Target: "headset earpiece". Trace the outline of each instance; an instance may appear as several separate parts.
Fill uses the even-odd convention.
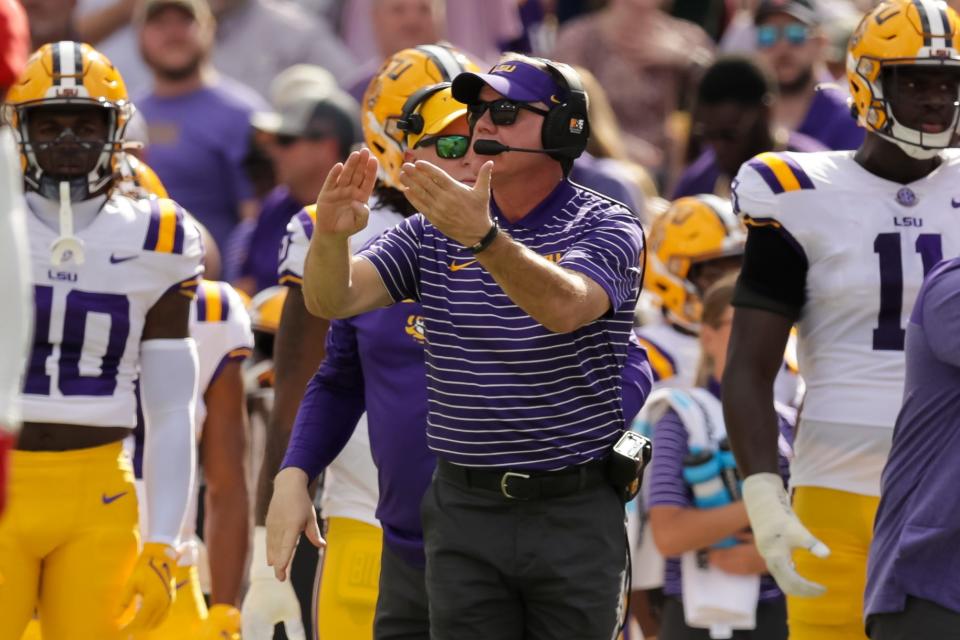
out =
[[[542,146],[546,149],[563,149],[549,154],[558,161],[573,160],[580,156],[586,148],[590,133],[586,93],[578,74],[570,66],[544,59],[540,59],[561,88],[566,90],[566,96],[561,104],[552,108],[544,118],[541,138]]]
[[[417,109],[431,96],[451,86],[451,82],[442,82],[422,88],[411,94],[402,107],[401,114],[397,121],[397,128],[406,134],[404,140],[411,135],[418,135],[422,133],[425,125],[423,118],[419,113],[416,113]]]

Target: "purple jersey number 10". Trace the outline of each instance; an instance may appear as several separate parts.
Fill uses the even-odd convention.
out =
[[[903,273],[901,239],[901,233],[882,233],[877,236],[874,243],[874,252],[878,254],[881,280],[878,326],[873,330],[873,350],[904,350],[905,330],[901,324],[903,301]],[[942,237],[938,234],[922,234],[917,237],[914,250],[921,255],[924,276],[942,259]]]
[[[63,317],[62,338],[60,343],[58,387],[63,396],[110,396],[116,390],[118,369],[130,331],[129,300],[123,295],[72,290],[66,296]],[[24,385],[24,394],[51,395],[51,379],[46,370],[47,361],[53,352],[53,345],[50,341],[54,288],[49,286],[35,286],[35,336]],[[85,375],[80,372],[80,362],[83,351],[88,317],[92,313],[109,316],[109,330],[106,348],[101,360],[100,374],[96,375]]]

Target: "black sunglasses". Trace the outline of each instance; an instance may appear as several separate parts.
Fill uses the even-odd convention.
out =
[[[479,102],[468,105],[468,120],[471,128],[489,108],[492,122],[498,126],[508,126],[514,124],[520,110],[524,109],[543,116],[549,115],[549,111],[535,107],[525,103],[504,98],[493,101]]]
[[[464,157],[469,149],[471,139],[469,136],[452,134],[420,138],[413,148],[418,148],[430,146],[435,146],[437,154],[441,159],[458,159]]]

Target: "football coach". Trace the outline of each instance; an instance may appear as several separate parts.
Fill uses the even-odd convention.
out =
[[[453,95],[468,106],[474,153],[495,157],[481,166],[475,184],[460,184],[434,165],[422,161],[402,167],[407,199],[419,210],[356,257],[350,257],[347,238],[365,226],[378,163],[365,149],[332,170],[318,199],[316,227],[307,259],[303,292],[308,311],[327,318],[347,317],[413,297],[422,303],[425,323],[428,401],[427,443],[438,458],[438,469],[421,505],[432,638],[436,640],[611,639],[617,631],[626,563],[623,502],[604,470],[624,427],[620,383],[642,274],[643,233],[635,216],[625,207],[565,179],[574,159],[584,150],[589,133],[586,93],[572,68],[545,60],[520,57],[503,61],[486,74],[461,73],[453,82]]]

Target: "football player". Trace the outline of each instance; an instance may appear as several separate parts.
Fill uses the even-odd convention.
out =
[[[156,640],[188,638],[238,639],[240,630],[239,596],[247,559],[249,526],[249,502],[247,488],[246,459],[247,414],[242,366],[253,349],[253,337],[245,299],[227,283],[203,280],[197,290],[191,315],[190,332],[196,343],[199,367],[198,401],[196,418],[200,468],[205,488],[204,543],[197,539],[196,532],[199,483],[192,497],[181,534],[176,574],[177,597],[169,616],[156,630],[138,635],[137,640]],[[165,187],[148,165],[129,153],[119,153],[116,162],[120,176],[117,189],[133,199],[155,199],[168,197]],[[143,431],[141,422],[135,432],[134,468],[138,495],[143,500],[142,463]],[[218,254],[214,240],[199,223],[195,223],[203,236],[206,269],[211,252]],[[205,602],[200,574],[209,575],[210,609]],[[146,525],[141,509],[141,529]]]
[[[657,217],[651,225],[644,291],[655,299],[660,308],[660,317],[637,329],[636,335],[647,352],[655,377],[655,384],[693,385],[699,358],[700,348],[698,338],[702,295],[712,284],[728,274],[739,270],[746,236],[744,228],[736,217],[729,202],[712,194],[681,198],[673,202],[668,210]]]
[[[787,594],[791,640],[849,640],[865,638],[862,610],[866,563],[882,473],[904,385],[904,328],[925,273],[943,258],[960,254],[957,179],[960,154],[951,150],[960,113],[960,20],[944,2],[892,0],[880,4],[864,18],[849,42],[847,75],[858,122],[868,131],[863,144],[856,152],[764,153],[744,164],[734,182],[735,200],[749,229],[738,291],[723,398],[727,426],[744,480],[742,492],[758,547],[776,581]],[[792,324],[797,323],[799,366],[807,387],[792,465],[793,509],[777,472],[777,432],[773,401],[774,380]]]
[[[9,92],[3,113],[20,145],[30,214],[27,218],[35,300],[34,343],[24,376],[23,428],[11,461],[10,508],[0,527],[0,570],[7,578],[0,586],[0,638],[17,638],[37,607],[45,640],[118,638],[160,624],[175,596],[176,543],[193,485],[194,417],[197,374],[196,349],[188,329],[192,299],[203,267],[199,232],[176,203],[168,200],[134,201],[116,192],[113,164],[131,110],[123,80],[109,60],[86,44],[65,41],[43,46],[29,58],[25,72]],[[146,425],[145,462],[147,524],[138,560],[137,502],[131,462],[121,445],[137,421],[134,383],[138,376]]]
[[[317,622],[320,637],[370,637],[378,592],[382,533],[375,512],[378,499],[377,473],[371,458],[366,419],[364,415],[343,450],[327,468],[322,511],[326,519],[327,545],[319,575]],[[384,63],[368,88],[363,100],[361,121],[367,145],[383,161],[380,185],[371,203],[370,225],[350,240],[354,252],[413,212],[400,191],[398,177],[409,144],[419,141],[427,124],[435,134],[457,120],[463,110],[438,83],[449,82],[461,71],[477,69],[476,65],[455,49],[439,45],[423,45],[396,53]],[[315,218],[314,208],[310,207],[292,220],[280,263],[280,282],[290,287],[283,313],[278,341],[278,352],[285,339],[284,330],[296,319],[309,316],[304,305],[300,285]],[[426,141],[436,144],[459,146],[459,159],[466,155],[469,139],[465,119],[452,139]],[[357,496],[360,485],[371,500],[369,511],[362,514],[355,508],[350,512],[344,509],[343,502]],[[352,566],[364,566],[368,568],[351,588],[352,594],[343,587],[345,573]],[[429,94],[436,94],[439,107],[435,113],[420,113],[419,108]],[[316,543],[320,534],[315,526],[306,528],[308,536]],[[315,372],[319,361],[313,364],[309,374]],[[412,122],[420,123],[411,130],[407,127]]]
[[[203,544],[196,537],[198,491],[193,493],[180,538],[179,555],[175,575],[177,595],[169,617],[155,630],[137,637],[153,640],[180,640],[184,638],[238,640],[240,631],[239,595],[245,574],[249,540],[249,506],[246,471],[246,449],[247,417],[242,366],[253,347],[250,319],[241,296],[227,283],[203,280],[198,288],[189,329],[197,345],[199,367],[197,413],[199,462],[205,491]],[[209,598],[212,605],[208,610],[199,578],[204,557],[209,561]],[[135,457],[135,471],[140,471],[139,458]]]
[[[0,336],[0,353],[11,354],[0,366],[0,516],[4,509],[6,494],[7,460],[14,442],[15,430],[19,425],[19,413],[17,400],[26,347],[29,339],[28,331],[30,302],[27,280],[27,245],[24,233],[22,180],[15,145],[9,129],[0,122],[0,273],[4,274],[0,282],[0,300],[7,301],[0,309],[0,325],[4,328]],[[28,42],[28,30],[25,12],[19,3],[10,2],[0,5],[0,102],[21,71],[26,61]]]

